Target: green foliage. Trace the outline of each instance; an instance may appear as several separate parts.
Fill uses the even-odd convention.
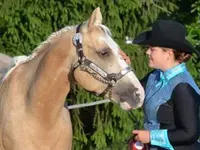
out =
[[[194,54],[193,55],[192,59],[187,64],[188,68],[198,85],[200,86],[200,0],[195,0],[191,1],[186,2],[190,5],[182,5],[179,8],[178,14],[176,14],[176,18],[182,22],[185,22],[186,27],[188,32],[187,39],[194,45],[196,53]],[[186,15],[181,15],[183,14],[188,14]]]
[[[90,15],[94,8],[100,6],[103,17],[103,21],[111,30],[113,34],[113,38],[117,41],[120,46],[130,57],[132,62],[132,66],[135,70],[137,76],[141,79],[149,70],[146,64],[146,58],[142,47],[125,44],[125,36],[133,37],[140,32],[148,29],[148,25],[150,24],[162,14],[169,16],[172,12],[178,8],[175,4],[176,0],[171,1],[167,0],[113,0],[59,0],[2,0],[0,3],[0,52],[8,54],[12,56],[20,55],[24,54],[29,55],[35,47],[43,41],[52,33],[67,25],[74,25],[86,20]],[[77,150],[84,149],[111,150],[126,149],[126,141],[131,135],[131,130],[138,128],[142,128],[143,116],[141,109],[131,111],[131,113],[121,110],[118,105],[110,103],[102,105],[88,108],[70,110],[73,126],[74,134],[73,149]],[[76,88],[70,94],[67,100],[69,104],[89,102],[101,99],[86,92],[80,88]],[[198,47],[199,37],[199,32],[196,19],[196,24],[187,26],[190,33],[189,37]],[[195,3],[193,7],[195,13],[199,12],[199,4]],[[197,65],[199,66],[198,62],[194,63],[192,62],[189,68],[193,68]],[[192,71],[196,79],[198,76],[197,69],[192,70]]]

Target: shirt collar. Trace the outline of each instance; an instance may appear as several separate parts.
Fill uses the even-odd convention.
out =
[[[160,70],[160,80],[163,80],[161,81],[166,80],[167,80],[167,81],[174,77],[175,76],[185,71],[186,70],[187,70],[185,63],[180,63],[182,64],[179,64],[165,71],[164,72]]]

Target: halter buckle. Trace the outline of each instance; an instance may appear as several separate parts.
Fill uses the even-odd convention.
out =
[[[82,43],[82,34],[80,33],[76,33],[73,37],[73,43],[76,47],[78,44],[78,43]]]
[[[112,87],[114,87],[116,84],[116,80],[112,79],[110,82]]]

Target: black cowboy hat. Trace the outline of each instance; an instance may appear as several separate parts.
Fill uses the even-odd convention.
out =
[[[147,31],[142,33],[137,36],[136,37],[133,41],[134,44],[144,45],[157,46],[162,47],[171,48],[175,50],[183,52],[190,53],[194,52],[194,49],[192,45],[189,41],[186,40],[186,30],[184,26],[184,25],[172,20],[158,20],[153,24],[152,29],[151,31]]]

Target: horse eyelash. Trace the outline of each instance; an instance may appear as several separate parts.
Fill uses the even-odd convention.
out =
[[[101,56],[109,56],[110,52],[110,49],[106,48],[108,49],[104,49],[97,53]]]

